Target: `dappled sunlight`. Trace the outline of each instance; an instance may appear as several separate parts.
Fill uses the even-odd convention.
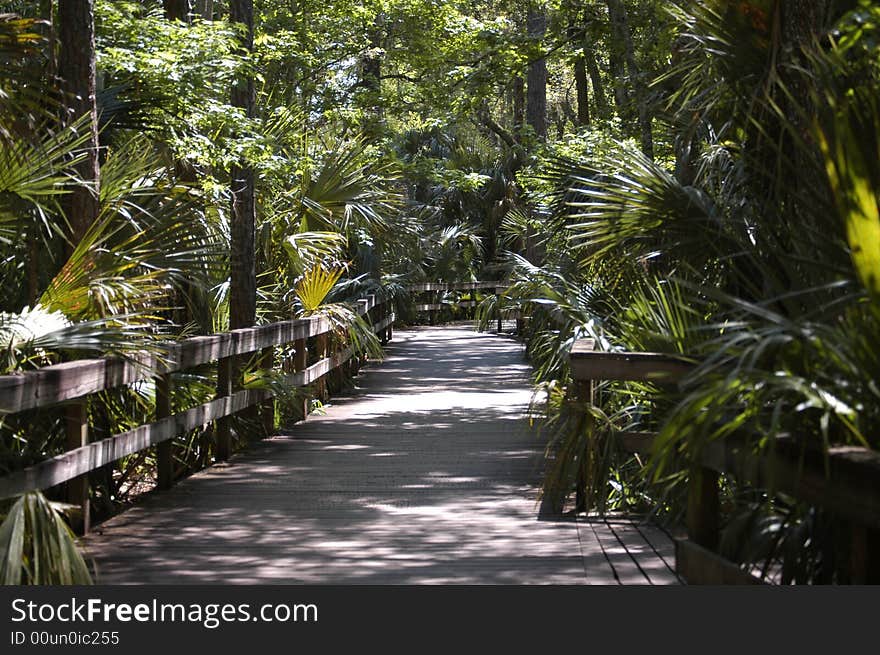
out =
[[[151,495],[142,504],[100,526],[85,544],[97,563],[98,581],[164,583],[506,584],[641,583],[669,571],[662,556],[641,536],[625,546],[608,526],[602,528],[607,544],[596,539],[597,526],[573,520],[538,520],[538,489],[543,467],[543,444],[524,418],[531,392],[518,344],[454,327],[398,333],[386,361],[364,371],[350,397],[334,399],[325,415],[291,426],[233,459],[231,465],[214,467],[181,482],[173,491]],[[633,557],[645,560],[640,569]]]

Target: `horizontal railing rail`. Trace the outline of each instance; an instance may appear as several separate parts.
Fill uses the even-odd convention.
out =
[[[326,376],[350,361],[355,353],[350,347],[331,353],[328,344],[333,325],[324,317],[290,320],[163,344],[158,353],[139,353],[127,358],[107,357],[72,361],[15,374],[0,376],[0,415],[61,405],[64,409],[67,434],[67,451],[29,466],[0,476],[0,499],[33,490],[50,488],[67,481],[69,485],[68,500],[83,507],[82,529],[88,530],[88,474],[131,454],[157,445],[158,487],[167,489],[173,482],[172,439],[217,420],[216,455],[219,460],[228,458],[231,447],[228,418],[255,405],[261,407],[264,427],[274,420],[274,393],[268,389],[234,389],[231,375],[233,358],[259,352],[261,367],[272,367],[275,347],[294,344],[294,372],[284,375],[280,381],[292,387],[303,387],[318,383],[318,395],[326,394]],[[96,441],[90,441],[86,404],[89,395],[152,379],[156,385],[156,414],[154,421]],[[218,365],[218,394],[213,400],[172,414],[170,406],[172,374],[216,361]],[[379,301],[372,295],[356,302],[358,314],[367,318],[374,332],[386,342],[391,338],[394,316],[389,303]],[[313,339],[317,361],[307,366],[308,339]],[[303,417],[307,413],[304,400]]]
[[[432,291],[467,291],[491,289],[494,293],[502,290],[506,287],[505,283],[500,281],[473,281],[471,282],[441,282],[410,284],[406,288],[412,293]]]
[[[725,474],[758,487],[787,494],[809,504],[822,506],[851,523],[849,575],[854,583],[876,578],[879,552],[871,552],[872,534],[880,528],[880,453],[869,448],[846,446],[829,448],[826,452],[805,451],[793,438],[777,439],[773,447],[760,454],[751,453],[742,443],[732,438],[713,442],[705,447],[689,478],[687,522],[687,539],[676,539],[676,564],[679,574],[688,581],[714,584],[738,582],[755,583],[758,579],[717,554],[720,520],[719,475]],[[581,339],[575,343],[569,357],[576,395],[582,400],[593,402],[593,383],[600,380],[675,383],[687,376],[697,364],[691,359],[661,353],[605,352],[596,351],[593,339]],[[655,433],[620,431],[615,436],[628,452],[648,452],[652,446]]]

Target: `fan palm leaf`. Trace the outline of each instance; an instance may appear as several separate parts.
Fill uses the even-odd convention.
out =
[[[302,307],[303,315],[311,315],[318,311],[327,296],[340,278],[343,272],[343,268],[327,269],[319,265],[306,272],[295,286],[295,293]]]

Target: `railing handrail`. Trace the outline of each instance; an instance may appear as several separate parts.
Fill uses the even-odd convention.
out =
[[[213,335],[193,337],[171,344],[165,357],[143,354],[129,360],[113,357],[80,360],[48,366],[19,374],[0,376],[0,411],[7,414],[79,399],[98,392],[152,378],[168,380],[171,373],[217,360],[227,360],[232,357],[328,334],[332,331],[330,322],[323,318],[305,318],[278,322],[258,327],[240,329]],[[32,490],[48,488],[98,469],[125,456],[167,441],[184,432],[236,413],[273,396],[269,390],[243,389],[171,415],[157,416],[157,420],[125,432],[74,448],[25,468],[0,476],[0,499]],[[352,349],[348,348],[320,359],[311,365],[284,377],[291,386],[306,386],[348,361],[353,355]],[[385,303],[372,295],[357,301],[357,313],[362,316]],[[388,329],[395,319],[393,313],[388,312],[371,326],[376,334]]]
[[[880,452],[860,446],[829,447],[826,452],[805,452],[791,439],[777,439],[770,451],[759,455],[749,452],[734,440],[714,441],[703,448],[698,465],[714,474],[725,473],[756,486],[788,494],[813,505],[822,505],[841,517],[870,529],[880,530]],[[593,339],[578,339],[573,346],[570,356],[572,378],[581,384],[602,380],[651,381],[669,383],[680,381],[696,366],[695,359],[661,353],[607,352],[595,351]],[[689,513],[688,532],[692,542],[710,549],[714,546],[711,531],[717,527],[717,484],[692,482],[690,493],[692,508],[703,508]],[[650,433],[630,433],[623,431],[615,435],[639,451],[650,448],[653,439]],[[696,558],[702,556],[689,549],[687,558]]]
[[[179,341],[160,343],[162,354],[138,353],[127,358],[105,357],[76,360],[47,366],[19,373],[0,376],[0,415],[44,407],[132,383],[190,368],[228,357],[247,354],[266,348],[329,333],[332,328],[329,320],[322,316],[282,321],[269,324],[208,335],[191,337]],[[363,315],[381,303],[371,296],[358,301],[358,314]]]
[[[508,285],[501,281],[470,281],[468,282],[444,282],[418,283],[405,285],[406,289],[411,292],[446,291],[465,291],[487,289],[499,290],[504,288]]]
[[[88,442],[84,404],[86,396],[153,378],[168,394],[171,374],[215,361],[228,362],[233,357],[292,343],[304,343],[307,338],[325,338],[332,330],[331,322],[322,316],[289,320],[164,343],[158,351],[136,353],[126,357],[109,356],[64,362],[18,373],[0,376],[0,416],[67,403],[79,408],[75,421],[68,427],[68,450],[20,470],[0,476],[0,499],[36,489],[45,489],[83,476],[123,457],[153,446],[165,447],[175,436],[225,418],[274,396],[270,390],[246,389],[221,393],[212,400],[173,414],[168,407],[161,408],[157,398],[156,420],[94,442]],[[292,387],[303,387],[320,379],[349,360],[354,352],[349,348],[337,353],[328,353],[310,366],[301,365],[283,379]],[[412,292],[491,289],[498,294],[505,284],[497,281],[427,283],[409,286]],[[362,316],[387,303],[371,295],[357,301],[357,313]],[[377,334],[389,329],[395,319],[391,311],[383,311],[372,327]],[[167,466],[171,456],[166,449],[164,457]],[[163,476],[160,455],[160,481]]]

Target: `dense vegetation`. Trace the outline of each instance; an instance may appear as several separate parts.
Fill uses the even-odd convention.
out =
[[[735,434],[758,452],[779,436],[795,435],[806,449],[846,443],[877,448],[880,432],[880,122],[880,9],[867,0],[674,1],[566,0],[551,2],[384,0],[349,2],[26,0],[2,3],[0,19],[0,337],[5,355],[0,372],[9,373],[89,354],[161,349],[164,340],[318,313],[330,314],[358,347],[375,354],[378,344],[346,303],[367,289],[396,299],[400,315],[407,316],[404,282],[505,279],[510,285],[501,302],[530,316],[524,338],[546,401],[541,407],[553,462],[544,493],[567,496],[588,461],[584,510],[646,510],[674,523],[683,513],[682,484],[705,443]],[[785,497],[724,480],[724,552],[786,582],[840,582],[830,543],[834,519]],[[591,334],[603,348],[679,353],[701,363],[677,389],[630,383],[606,384],[588,422],[570,393],[566,355],[574,339]],[[15,470],[63,450],[63,415],[24,413],[0,418],[0,472]],[[103,395],[89,405],[97,437],[138,425],[154,411],[155,389],[144,384]],[[129,457],[95,483],[93,504],[109,513],[152,479],[150,454]],[[657,445],[646,462],[617,450],[612,433],[623,428],[658,431]],[[213,370],[179,380],[172,403],[181,408],[213,397]],[[180,476],[212,461],[212,440],[193,433],[178,461]],[[9,512],[23,525],[54,514],[32,498]],[[241,362],[240,385],[272,384]],[[1,568],[6,580],[18,580],[22,570],[10,554]],[[24,539],[7,520],[0,540]],[[25,565],[25,580],[43,579]]]

